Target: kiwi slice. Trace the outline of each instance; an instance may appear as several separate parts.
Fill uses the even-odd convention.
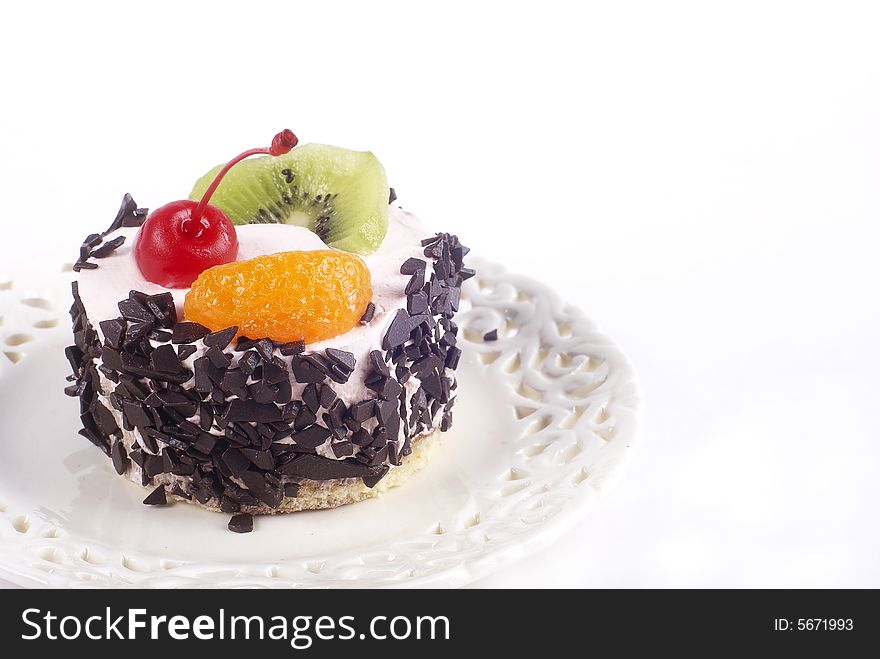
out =
[[[388,186],[383,166],[371,152],[360,152],[327,145],[306,144],[278,157],[264,156],[242,161],[229,171],[212,197],[210,203],[222,209],[234,224],[267,223],[280,223],[306,227],[313,231],[329,246],[360,254],[370,254],[379,247],[387,231],[388,201]],[[197,181],[190,195],[190,199],[199,199],[219,170],[220,165],[207,173]]]

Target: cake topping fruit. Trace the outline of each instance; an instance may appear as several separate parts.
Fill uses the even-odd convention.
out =
[[[234,261],[238,253],[238,241],[234,227],[224,211],[208,203],[224,177],[234,165],[251,156],[261,154],[280,156],[289,152],[297,143],[297,138],[290,130],[284,130],[275,136],[270,147],[251,149],[238,155],[217,171],[211,181],[207,183],[199,200],[181,200],[172,202],[156,209],[149,215],[138,233],[134,248],[134,256],[143,275],[147,280],[168,288],[184,288],[189,286],[205,269]]]
[[[302,341],[310,343],[338,336],[357,326],[372,297],[370,274],[366,265],[358,256],[335,250],[315,250],[276,253],[244,261],[215,266],[202,272],[186,296],[184,311],[187,319],[216,331],[237,325],[239,334],[251,337],[265,337],[278,342]]]
[[[263,223],[283,223],[306,227],[314,232],[329,246],[360,254],[370,254],[379,247],[387,231],[389,190],[383,166],[373,154],[318,144],[306,144],[279,158],[258,158],[246,161],[231,171],[213,197],[214,203],[224,211],[234,224]],[[196,182],[190,197],[194,200],[210,189],[219,167],[212,170]]]

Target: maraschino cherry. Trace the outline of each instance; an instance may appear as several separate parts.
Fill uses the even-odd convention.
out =
[[[136,262],[146,280],[167,288],[185,288],[190,286],[204,270],[214,266],[235,261],[238,253],[238,241],[234,226],[222,210],[207,203],[225,175],[235,164],[252,155],[265,154],[276,156],[288,153],[298,142],[298,138],[288,129],[274,136],[271,147],[251,149],[240,154],[228,162],[218,173],[199,201],[187,200],[174,201],[156,209],[149,215],[138,233],[133,251]]]

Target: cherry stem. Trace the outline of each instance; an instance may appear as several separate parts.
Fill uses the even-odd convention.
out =
[[[260,154],[276,156],[288,153],[298,142],[298,138],[289,130],[285,129],[274,136],[271,147],[249,149],[241,153],[223,166],[204,193],[189,219],[202,226],[201,218],[205,208],[216,189],[228,171],[239,162],[251,156]],[[200,228],[194,237],[198,237],[203,232]],[[184,225],[189,223],[184,221]]]

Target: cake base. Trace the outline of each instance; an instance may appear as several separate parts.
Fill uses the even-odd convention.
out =
[[[414,439],[412,443],[412,453],[402,460],[400,465],[393,468],[372,488],[366,486],[361,478],[340,479],[328,481],[305,481],[301,483],[296,497],[285,497],[279,507],[273,508],[263,503],[255,505],[241,505],[240,513],[247,513],[255,515],[271,515],[311,510],[330,509],[380,496],[387,491],[400,485],[426,465],[437,446],[442,443],[443,433],[438,429]],[[216,498],[204,504],[194,499],[189,499],[166,492],[168,501],[180,501],[193,504],[211,511],[228,513],[221,510]]]

